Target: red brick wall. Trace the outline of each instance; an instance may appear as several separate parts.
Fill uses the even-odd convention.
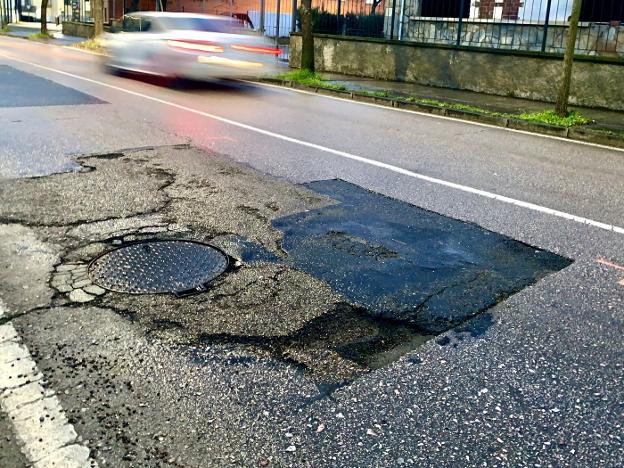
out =
[[[235,13],[246,13],[251,10],[260,11],[260,0],[166,0],[166,10],[172,12],[181,12],[214,14],[218,15],[227,14],[231,11]],[[350,12],[357,13],[370,13],[371,5],[365,3],[365,0],[343,0],[341,10],[343,15]],[[133,0],[108,0],[109,6],[109,14],[115,18],[121,17],[124,11],[132,11]],[[137,0],[137,11],[156,11],[157,0]],[[335,12],[337,0],[321,1],[314,1],[314,7],[319,7],[323,10]],[[281,0],[280,10],[283,14],[291,11],[292,0]],[[276,12],[276,0],[265,0],[265,12]],[[376,11],[379,15],[384,13],[384,1],[381,1],[377,7]]]
[[[174,12],[183,12],[214,14],[218,15],[230,12],[230,8],[234,13],[242,13],[259,8],[259,0],[233,0],[231,3],[227,0],[166,0],[166,10]],[[135,9],[138,11],[153,11],[157,9],[157,4],[158,0],[139,0],[136,2],[137,8],[132,8],[134,4],[132,0],[108,0],[110,15],[116,18],[122,17],[124,11],[131,11]],[[287,1],[282,1],[282,11],[291,11]],[[268,7],[270,2],[266,2]]]
[[[502,18],[505,19],[518,19],[518,15],[520,7],[524,4],[522,0],[505,0],[503,7]]]
[[[493,18],[493,14],[495,3],[496,5],[497,0],[480,0],[479,5],[479,18]]]
[[[518,19],[519,8],[523,5],[523,0],[480,0],[479,7],[479,18],[494,18],[494,8],[502,6],[503,7],[502,18],[512,20]]]

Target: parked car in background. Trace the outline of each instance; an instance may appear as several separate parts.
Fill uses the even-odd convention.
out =
[[[104,35],[102,43],[110,55],[106,62],[107,67],[113,70],[123,70],[173,78],[183,78],[201,80],[216,78],[242,78],[276,73],[279,49],[266,38],[245,30],[241,21],[236,18],[183,13],[155,12],[140,12],[124,15],[119,27]]]

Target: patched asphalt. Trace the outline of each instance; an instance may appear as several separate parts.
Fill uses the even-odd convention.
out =
[[[66,87],[32,74],[21,71],[7,65],[0,65],[0,80],[3,84],[3,91],[0,95],[0,107],[58,106],[63,105],[98,104],[103,104],[104,102],[94,97],[71,88]]]
[[[340,205],[341,199],[256,172],[213,154],[178,145],[80,159],[83,171],[38,178],[0,181],[2,254],[0,281],[9,316],[29,347],[50,388],[55,390],[76,429],[102,466],[245,466],[484,465],[618,465],[624,455],[621,433],[622,321],[624,300],[616,272],[581,259],[523,289],[497,305],[437,337],[409,324],[383,321],[311,271],[291,263],[279,219],[309,216]],[[136,296],[111,292],[96,294],[88,274],[88,263],[103,252],[136,242],[156,239],[187,239],[215,244],[231,257],[232,268],[212,284],[208,292],[180,299],[170,294]],[[387,251],[373,243],[363,250],[367,259],[385,260]],[[363,251],[361,241],[350,237],[336,244],[351,253]],[[86,302],[75,301],[79,290]]]
[[[170,89],[144,81],[102,75],[96,58],[77,51],[1,37],[2,63],[110,103],[0,108],[0,177],[29,177],[85,169],[73,159],[76,154],[108,155],[108,163],[126,148],[188,143],[212,150],[205,153],[170,152],[165,165],[129,171],[152,187],[156,178],[166,187],[175,172],[198,178],[176,201],[179,213],[186,198],[187,225],[179,225],[168,214],[169,196],[140,200],[122,190],[126,182],[138,195],[150,197],[154,192],[123,178],[123,166],[116,166],[109,185],[91,178],[99,191],[116,192],[129,207],[118,206],[110,195],[109,217],[97,221],[98,199],[86,188],[66,194],[80,207],[83,193],[92,209],[74,210],[62,188],[49,178],[50,196],[24,196],[24,202],[41,204],[39,208],[2,209],[21,224],[0,224],[0,293],[9,310],[4,319],[16,323],[40,366],[47,362],[46,386],[64,388],[59,400],[72,414],[81,439],[103,465],[122,466],[283,465],[287,466],[468,465],[526,465],[619,466],[624,457],[621,437],[622,325],[624,273],[615,266],[624,264],[624,236],[374,167],[374,161],[621,226],[622,156],[616,151],[325,98],[284,89],[244,85],[204,86]],[[205,239],[229,252],[236,273],[255,263],[274,268],[285,264],[281,233],[268,222],[337,203],[305,190],[319,205],[288,192],[294,185],[229,163],[225,169],[247,180],[213,178],[216,153],[290,182],[306,183],[336,179],[457,219],[573,260],[574,264],[541,280],[471,320],[433,338],[403,324],[377,320],[341,299],[294,331],[300,321],[272,336],[197,333],[202,320],[181,324],[157,316],[147,305],[121,310],[102,305],[112,296],[87,281],[88,261],[111,248],[156,237]],[[341,251],[368,252],[381,259],[387,252],[378,245],[362,245],[360,236],[331,236]],[[271,202],[284,191],[293,209],[271,212],[244,189],[252,181],[252,192]],[[306,142],[353,153],[373,161],[354,161],[307,146]],[[200,187],[212,181],[231,198],[216,201]],[[67,227],[54,204],[56,198],[75,223]],[[266,315],[254,328],[268,330],[277,315]],[[238,218],[219,217],[220,207],[237,210]],[[241,127],[211,118],[210,113],[259,130]],[[262,296],[257,289],[245,298],[246,306]],[[257,423],[248,425],[249,414],[261,407]],[[214,430],[193,438],[205,424],[217,425]],[[47,67],[43,69],[12,60],[10,56]],[[198,220],[198,206],[214,216]],[[48,209],[53,226],[40,225]],[[239,192],[250,209],[238,210]],[[273,301],[270,280],[263,296]],[[164,408],[145,413],[144,407],[155,404]],[[327,299],[321,287],[310,296]],[[171,429],[156,434],[146,425]],[[264,129],[292,140],[260,134]],[[223,314],[228,325],[237,317]]]

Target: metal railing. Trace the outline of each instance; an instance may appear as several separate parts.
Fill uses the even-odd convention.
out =
[[[368,1],[362,0],[312,0],[312,14],[314,31],[320,33],[367,37],[385,37],[385,3],[389,0],[372,0]]]
[[[14,2],[10,0],[0,0],[0,25],[5,25],[16,20],[17,15],[17,11],[15,7]]]
[[[474,47],[520,51],[563,53],[567,40],[569,26],[568,22],[573,0],[312,0],[314,32],[346,36],[381,38],[427,44],[436,44],[454,47]],[[105,0],[105,17],[117,18],[130,7],[137,5],[142,9],[157,9],[164,4],[165,10],[236,16],[246,21],[250,28],[271,37],[287,52],[287,38],[290,32],[300,30],[298,8],[301,0],[241,0],[237,1],[189,0],[166,1],[162,0]],[[624,0],[583,0],[576,52],[581,55],[606,56],[624,59]],[[65,20],[92,21],[89,0],[65,0]]]
[[[90,6],[91,6],[91,2],[84,0],[64,0],[64,9],[61,17],[62,21],[87,22],[93,22]]]
[[[331,0],[313,0],[313,22],[315,32],[348,36],[379,37],[394,40],[459,47],[463,46],[557,53],[563,53],[567,41],[569,21],[573,0],[378,0]],[[584,0],[577,42],[577,54],[624,58],[624,0]]]

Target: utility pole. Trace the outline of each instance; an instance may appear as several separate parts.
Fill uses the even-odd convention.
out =
[[[300,16],[301,20],[302,45],[301,50],[301,69],[306,70],[310,72],[314,72],[314,39],[313,32],[312,9],[312,0],[301,0]]]
[[[4,0],[0,0],[0,29],[4,29],[5,27],[5,20],[6,16],[5,9],[5,4]]]
[[[572,75],[573,61],[576,45],[582,2],[582,0],[573,0],[572,12],[569,23],[568,39],[563,62],[563,73],[555,110],[557,114],[562,117],[566,117],[568,113],[568,104],[570,92]]]
[[[276,47],[279,46],[280,27],[281,9],[281,0],[276,0],[276,14],[275,33],[275,37]]]
[[[48,34],[47,25],[47,18],[48,0],[41,0],[41,4],[40,25],[40,31],[42,35],[46,35]]]
[[[92,13],[94,24],[94,37],[98,37],[104,32],[103,27],[103,0],[92,0],[91,3],[92,9]]]
[[[297,28],[296,22],[297,18],[297,0],[292,0],[291,13],[291,33],[296,32]]]

